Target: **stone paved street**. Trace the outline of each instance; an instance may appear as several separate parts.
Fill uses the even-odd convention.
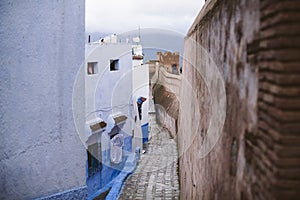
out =
[[[135,200],[150,199],[179,199],[178,165],[177,160],[178,155],[176,142],[170,136],[167,130],[162,128],[158,126],[155,120],[155,114],[149,114],[150,131],[149,135],[153,137],[149,141],[148,149],[146,153],[142,154],[136,170],[127,180],[119,198],[120,200],[137,199]]]

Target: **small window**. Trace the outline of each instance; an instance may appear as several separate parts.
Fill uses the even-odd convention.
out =
[[[178,74],[177,67],[176,63],[175,65],[174,63],[172,66],[172,73],[174,74]]]
[[[97,72],[97,62],[89,62],[87,66],[87,73],[88,75],[97,74],[98,70]]]
[[[116,60],[110,60],[110,71],[114,71],[119,70],[119,60],[118,59]]]

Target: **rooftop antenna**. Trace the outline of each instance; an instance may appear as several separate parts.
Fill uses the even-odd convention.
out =
[[[139,26],[139,38],[141,42],[140,30],[140,24]]]
[[[132,41],[136,43],[136,45],[139,45],[140,43],[140,25],[138,31],[138,36],[132,38]]]

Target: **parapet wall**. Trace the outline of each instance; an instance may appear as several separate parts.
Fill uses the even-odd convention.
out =
[[[167,88],[167,90],[177,95],[178,97],[180,94],[181,81],[181,77],[180,75],[172,74],[166,71],[163,67],[159,67],[158,76],[158,82],[156,83],[163,85]]]
[[[172,137],[177,137],[177,123],[179,111],[179,100],[178,98],[180,94],[181,80],[181,76],[179,75],[172,74],[168,72],[162,67],[156,66],[155,72],[151,79],[151,83],[153,87],[152,91],[153,91],[154,102],[156,105],[157,120],[161,125],[169,130]]]
[[[259,0],[232,0],[228,1],[208,0],[189,31],[185,40],[182,80],[180,99],[178,142],[180,158],[179,162],[181,186],[180,192],[180,199],[296,199],[299,195],[300,139],[299,130],[300,118],[299,105],[300,83],[299,58],[300,43],[299,36],[300,7],[299,2],[291,1]],[[217,130],[222,124],[222,117],[212,118],[217,114],[223,115],[223,110],[226,115],[223,128]],[[221,106],[225,98],[225,107]],[[214,132],[208,131],[216,127]],[[225,94],[220,96],[224,90]]]

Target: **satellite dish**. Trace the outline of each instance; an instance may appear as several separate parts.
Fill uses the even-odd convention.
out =
[[[139,43],[140,42],[140,38],[139,37],[135,37],[131,40],[133,40],[133,42]]]

